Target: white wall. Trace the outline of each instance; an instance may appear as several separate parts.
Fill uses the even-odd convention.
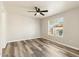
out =
[[[1,38],[1,1],[0,3],[0,40]],[[1,44],[1,39],[0,42]]]
[[[71,46],[79,49],[79,8],[77,8],[66,12],[64,12],[60,14],[55,15],[44,19],[41,19],[41,27],[42,25],[41,29],[42,27],[41,32],[41,37],[44,38],[52,40],[59,42],[60,42],[69,46]],[[48,20],[52,19],[53,20],[57,18],[61,18],[59,17],[64,17],[64,37],[63,38],[59,38],[51,36],[48,35]]]
[[[2,54],[2,48],[4,48],[6,44],[6,12],[4,6],[2,2],[0,2],[0,57]]]
[[[39,38],[40,36],[40,20],[35,19],[25,16],[27,15],[22,15],[14,13],[8,13],[7,18],[7,40],[8,42],[11,41],[26,40],[28,39]]]

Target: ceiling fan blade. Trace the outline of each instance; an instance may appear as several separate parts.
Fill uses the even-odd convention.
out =
[[[36,12],[40,12],[40,8],[36,7],[35,8]]]
[[[35,10],[38,11],[38,9],[39,8],[35,7]]]
[[[38,14],[36,13],[33,15],[36,16]]]
[[[44,15],[41,11],[40,14],[44,16]]]
[[[37,12],[35,11],[27,11],[30,12]]]
[[[42,10],[44,11],[39,11],[42,12],[48,12],[48,10]]]

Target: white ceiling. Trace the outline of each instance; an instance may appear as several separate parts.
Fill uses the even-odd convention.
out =
[[[59,13],[69,10],[73,8],[79,7],[79,2],[77,1],[15,1],[11,2],[13,1],[9,1],[7,2],[3,2],[5,7],[5,8],[8,12],[15,13],[27,16],[37,18],[42,18],[46,17],[57,14],[58,13]],[[47,8],[48,12],[43,14],[45,14],[45,16],[43,16],[39,14],[36,16],[33,15],[36,13],[28,12],[26,11],[34,10],[35,5],[36,6],[38,7],[42,10],[46,10]]]

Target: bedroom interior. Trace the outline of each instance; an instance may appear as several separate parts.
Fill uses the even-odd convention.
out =
[[[79,22],[79,2],[75,1],[43,1],[7,1],[1,2],[0,0],[0,29],[0,56],[3,57],[79,57],[79,26],[78,28]]]

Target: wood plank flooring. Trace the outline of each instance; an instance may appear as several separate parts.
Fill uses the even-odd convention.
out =
[[[79,57],[79,51],[77,50],[72,49],[58,44],[49,40],[48,40],[41,38],[37,38],[39,39],[34,39],[21,41],[13,42],[8,43],[4,49],[3,48],[2,56],[5,57]]]

